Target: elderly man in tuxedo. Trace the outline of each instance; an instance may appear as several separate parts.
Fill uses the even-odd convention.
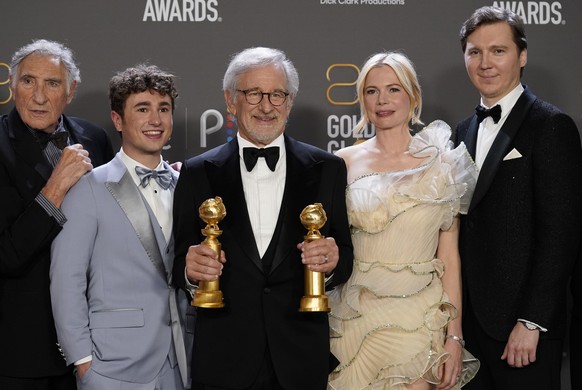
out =
[[[122,148],[111,162],[85,176],[70,190],[61,207],[70,220],[52,246],[52,262],[50,271],[52,300],[57,334],[68,363],[75,363],[78,388],[88,390],[109,389],[132,390],[177,390],[188,386],[188,369],[184,322],[179,310],[187,302],[185,292],[174,289],[171,277],[173,259],[172,202],[177,173],[162,159],[161,152],[172,133],[174,104],[177,93],[172,75],[152,65],[139,65],[120,72],[111,79],[109,91],[113,123],[122,137]]]
[[[579,133],[572,119],[556,107],[538,98],[520,80],[527,61],[527,42],[522,19],[511,11],[489,6],[477,9],[461,28],[461,41],[468,76],[482,97],[476,113],[457,125],[455,143],[464,141],[475,160],[480,172],[468,214],[461,218],[460,243],[464,292],[463,327],[467,347],[481,362],[480,372],[465,389],[499,390],[504,389],[530,389],[559,390],[562,349],[566,326],[566,299],[568,279],[578,252],[581,225],[582,189],[582,152]]]
[[[326,388],[328,373],[337,365],[337,359],[330,355],[328,317],[326,312],[298,312],[304,290],[304,265],[317,272],[326,273],[329,288],[346,281],[351,273],[353,253],[345,205],[346,167],[341,158],[300,142],[283,133],[299,84],[297,71],[285,54],[277,49],[257,47],[244,50],[233,57],[224,76],[223,89],[228,111],[237,117],[238,133],[234,140],[186,161],[182,168],[175,195],[174,212],[174,229],[176,237],[175,281],[189,290],[201,281],[212,281],[219,277],[224,299],[224,308],[202,308],[198,310],[192,366],[193,388],[200,390],[233,389],[253,389],[322,390]],[[226,217],[218,224],[223,233],[219,238],[223,250],[220,254],[200,243],[205,239],[201,232],[205,225],[198,215],[198,208],[206,199],[221,196],[227,211]],[[301,210],[312,203],[321,203],[327,215],[327,223],[319,230],[326,238],[303,243],[307,231],[300,221]]]
[[[0,389],[69,390],[76,389],[71,366],[67,366],[59,351],[51,308],[49,289],[50,247],[54,238],[68,222],[60,207],[64,196],[80,177],[93,168],[109,161],[114,156],[111,142],[105,130],[85,120],[63,114],[72,99],[82,77],[71,50],[58,42],[41,39],[27,44],[16,51],[11,60],[9,85],[16,105],[7,115],[0,116],[0,224],[0,347]]]

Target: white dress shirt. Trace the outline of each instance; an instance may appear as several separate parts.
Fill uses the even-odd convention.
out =
[[[479,169],[480,170],[493,143],[497,135],[524,89],[522,85],[518,84],[515,88],[494,105],[500,104],[501,108],[501,117],[496,125],[491,117],[487,117],[480,123],[477,138],[475,162]],[[481,105],[486,108],[491,108],[484,105],[481,98]]]
[[[127,155],[121,147],[120,154],[121,160],[126,166],[134,182],[145,198],[157,219],[166,240],[168,243],[172,232],[173,217],[172,213],[173,197],[174,191],[171,189],[165,190],[160,187],[156,180],[151,179],[145,188],[141,186],[141,182],[139,177],[135,170],[136,165],[147,168]],[[161,170],[166,168],[160,155],[160,161],[155,170]]]
[[[279,146],[279,158],[274,172],[269,169],[264,158],[258,158],[257,163],[251,172],[248,172],[243,160],[243,147],[257,147],[237,134],[239,146],[239,152],[241,175],[244,193],[251,225],[259,253],[261,257],[265,254],[274,233],[278,219],[285,187],[286,169],[286,155],[284,138],[282,134],[266,147]]]

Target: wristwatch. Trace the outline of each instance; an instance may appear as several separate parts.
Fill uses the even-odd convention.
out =
[[[538,327],[535,325],[529,322],[524,321],[520,321],[527,329],[531,331],[536,330],[538,330]]]

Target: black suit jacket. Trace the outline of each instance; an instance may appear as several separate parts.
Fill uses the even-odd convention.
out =
[[[238,145],[236,140],[186,161],[181,171],[174,198],[174,231],[176,242],[175,280],[184,287],[184,272],[185,256],[189,246],[201,243],[204,238],[201,233],[206,224],[198,217],[198,208],[204,200],[218,196],[223,199],[227,214],[219,226],[223,232],[219,239],[227,258],[220,281],[225,303],[224,309],[198,309],[193,352],[193,381],[219,387],[236,388],[247,388],[256,377],[268,347],[278,379],[284,388],[292,390],[326,389],[327,375],[338,361],[330,355],[328,318],[327,313],[298,313],[299,304],[304,292],[304,270],[297,245],[308,231],[302,226],[299,216],[304,207],[315,202],[321,202],[327,214],[327,222],[320,231],[325,237],[334,237],[340,251],[340,259],[329,287],[345,282],[351,274],[353,255],[345,202],[346,168],[343,159],[285,136],[287,167],[285,190],[277,225],[280,232],[271,269],[268,273],[264,272],[251,228],[241,180]]]
[[[573,271],[570,283],[570,288],[572,295],[572,305],[569,337],[570,367],[570,371],[571,389],[582,389],[582,379],[579,374],[578,370],[582,367],[582,352],[579,347],[582,342],[582,334],[580,331],[580,324],[582,324],[582,251],[581,249]]]
[[[0,346],[0,376],[37,377],[57,375],[67,372],[65,361],[59,352],[52,314],[49,287],[50,250],[52,241],[61,229],[60,225],[34,200],[46,183],[52,172],[52,168],[34,137],[28,130],[15,109],[0,118],[0,235]],[[110,160],[113,156],[112,146],[105,130],[78,118],[64,117],[64,124],[73,142],[82,144],[87,150],[94,166],[100,165]]]
[[[579,133],[572,119],[555,107],[537,98],[526,88],[518,100],[496,138],[482,166],[468,214],[461,217],[460,242],[464,293],[470,304],[463,310],[472,310],[483,329],[493,338],[500,341],[506,341],[518,318],[529,320],[549,330],[540,334],[542,338],[563,338],[565,333],[567,281],[578,250],[581,226],[582,188],[582,153]],[[455,145],[463,141],[474,156],[478,124],[474,115],[458,124],[454,137]],[[504,161],[504,157],[515,148],[523,157]]]

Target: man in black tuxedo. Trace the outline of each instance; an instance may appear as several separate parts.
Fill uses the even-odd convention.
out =
[[[582,334],[580,331],[580,325],[582,322],[582,250],[581,250],[572,274],[570,283],[570,288],[572,295],[572,304],[570,328],[569,339],[569,350],[570,354],[569,358],[571,389],[578,389],[582,388],[582,379],[578,370],[582,367],[582,352],[579,347],[582,342]]]
[[[522,20],[513,12],[494,7],[481,7],[465,22],[460,33],[466,68],[472,82],[481,95],[481,104],[476,113],[458,124],[454,138],[455,143],[465,142],[481,171],[467,216],[461,218],[460,243],[464,287],[463,328],[467,347],[481,362],[480,372],[465,389],[528,389],[559,390],[563,340],[565,335],[567,283],[578,250],[581,226],[582,184],[582,152],[579,133],[573,120],[554,106],[536,97],[520,80],[527,61],[527,42]]]
[[[10,86],[16,106],[6,115],[0,117],[0,240],[0,344],[2,348],[0,355],[0,388],[15,390],[56,390],[75,389],[75,379],[60,353],[53,321],[49,291],[49,272],[51,243],[66,222],[66,217],[59,208],[66,193],[83,174],[113,158],[112,146],[105,130],[81,119],[65,116],[63,112],[74,96],[75,89],[80,80],[80,74],[71,51],[60,43],[46,40],[36,40],[18,50],[13,56],[10,67]]]
[[[328,317],[327,312],[298,312],[304,290],[304,264],[313,271],[325,273],[328,289],[346,281],[351,274],[353,254],[345,204],[346,168],[342,159],[315,147],[299,142],[283,133],[299,83],[297,71],[282,51],[259,47],[244,50],[233,57],[224,76],[223,89],[228,111],[237,117],[238,133],[233,140],[186,161],[182,167],[174,198],[174,224],[176,258],[174,268],[174,280],[183,287],[191,289],[197,282],[214,280],[219,276],[225,307],[198,309],[192,364],[193,390],[248,389],[325,390],[329,373],[338,362],[330,353]],[[204,239],[201,230],[207,225],[199,217],[198,209],[202,202],[220,195],[226,208],[226,217],[220,222],[222,251],[219,255],[207,246],[199,245]],[[321,203],[327,215],[327,222],[320,230],[325,239],[303,242],[307,231],[300,221],[301,210],[312,203]],[[255,153],[254,161],[248,156]]]

